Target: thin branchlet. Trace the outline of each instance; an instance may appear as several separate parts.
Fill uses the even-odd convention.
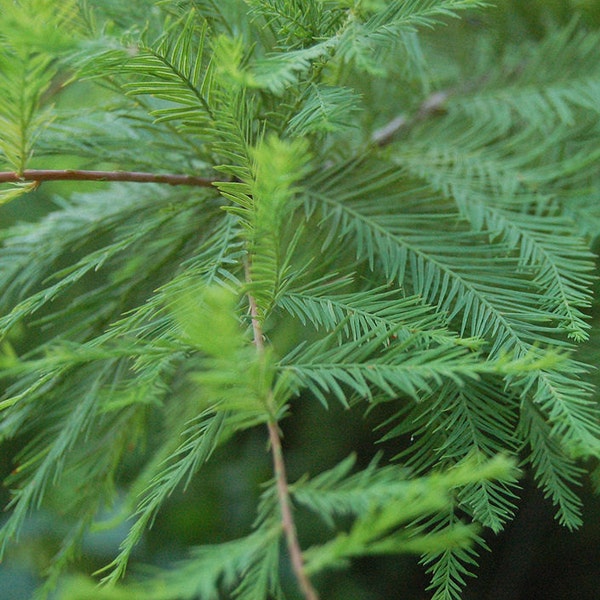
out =
[[[444,107],[451,93],[449,90],[443,90],[432,93],[423,100],[418,109],[412,116],[399,115],[391,120],[380,128],[374,131],[371,136],[371,143],[376,146],[381,147],[387,146],[400,134],[409,130],[420,122],[444,111]]]
[[[47,181],[98,181],[121,182],[152,183],[158,183],[176,186],[180,185],[206,187],[211,187],[219,180],[215,179],[184,174],[160,174],[148,172],[124,171],[83,170],[67,169],[63,170],[27,169],[20,172],[0,172],[0,183],[7,183],[34,182],[41,183]]]
[[[267,424],[270,444],[277,487],[277,492],[281,513],[281,524],[285,537],[293,572],[300,588],[306,600],[319,600],[319,596],[306,572],[292,511],[290,495],[280,435],[273,405],[272,393],[269,398],[269,408],[272,415]],[[261,355],[265,353],[264,337],[259,317],[259,312],[256,300],[251,293],[247,293],[253,333],[253,339],[257,352]],[[247,286],[251,283],[251,269],[248,259],[245,263],[245,273]]]

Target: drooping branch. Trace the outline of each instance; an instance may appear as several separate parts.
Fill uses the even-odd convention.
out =
[[[112,181],[146,183],[160,183],[174,186],[178,185],[208,187],[212,187],[217,180],[198,176],[177,174],[157,174],[148,172],[122,171],[77,170],[73,169],[61,170],[48,170],[26,169],[22,173],[12,172],[0,172],[0,183],[11,182],[15,183],[26,182],[63,181]]]

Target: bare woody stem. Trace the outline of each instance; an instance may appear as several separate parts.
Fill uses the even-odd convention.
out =
[[[16,172],[0,172],[0,183],[9,182],[17,183],[22,182],[67,181],[112,181],[146,183],[157,183],[173,185],[180,185],[206,187],[212,187],[216,179],[207,178],[189,175],[175,174],[158,174],[146,172],[126,171],[70,170],[45,170],[27,169],[20,173]]]
[[[318,595],[305,571],[303,558],[297,535],[294,519],[292,513],[287,479],[278,427],[276,421],[269,421],[268,426],[279,500],[281,511],[282,526],[285,536],[293,571],[299,586],[306,600],[320,600]]]
[[[304,562],[293,517],[289,489],[279,430],[276,419],[273,417],[267,422],[277,488],[278,500],[280,504],[282,529],[284,533],[294,575],[304,596],[305,600],[319,600],[318,594],[305,571]],[[259,354],[263,354],[265,350],[262,330],[256,300],[252,294],[247,293],[252,323],[254,343]],[[250,267],[246,261],[246,282],[250,283]]]
[[[402,115],[398,116],[390,121],[371,135],[371,142],[374,146],[383,147],[391,143],[398,135],[411,129],[420,122],[445,110],[445,104],[453,92],[450,90],[443,90],[431,94],[422,102],[415,114],[410,117]]]

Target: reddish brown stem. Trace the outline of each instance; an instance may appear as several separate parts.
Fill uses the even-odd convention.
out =
[[[279,430],[277,422],[274,415],[267,424],[268,428],[279,502],[281,513],[281,519],[282,529],[284,533],[294,575],[304,596],[305,600],[319,600],[318,594],[314,588],[305,570],[303,557],[298,538],[292,511],[289,489]],[[259,317],[258,306],[253,294],[247,293],[252,323],[254,343],[259,354],[263,354],[265,350],[262,328]],[[249,261],[246,261],[245,268],[246,282],[250,284],[251,278]]]
[[[319,596],[306,573],[301,549],[299,543],[291,506],[290,496],[278,427],[276,422],[270,421],[268,425],[275,474],[276,478],[278,495],[281,512],[282,528],[285,535],[293,571],[299,586],[306,600],[319,600]]]
[[[22,173],[12,172],[0,172],[0,182],[34,182],[55,181],[113,181],[147,183],[162,183],[172,185],[181,185],[207,187],[212,187],[216,179],[207,178],[189,175],[173,174],[158,174],[146,172],[120,171],[77,170],[73,169],[61,170],[48,170],[26,169]]]
[[[248,293],[248,297],[253,333],[253,340],[259,354],[264,354],[264,343],[262,329],[259,318],[259,313],[256,300],[252,294]],[[245,266],[245,274],[246,282],[250,283],[251,279],[249,261],[246,259]]]

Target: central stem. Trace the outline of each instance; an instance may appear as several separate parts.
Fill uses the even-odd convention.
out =
[[[282,527],[285,535],[293,571],[299,586],[307,600],[320,600],[318,595],[306,573],[301,549],[298,541],[296,529],[291,507],[291,503],[279,431],[275,421],[269,421],[268,427],[275,474],[277,485],[278,498],[280,503]]]
[[[281,513],[281,525],[285,536],[293,573],[306,600],[319,600],[319,596],[306,573],[302,553],[298,539],[292,511],[291,501],[279,430],[274,409],[272,415],[267,424],[273,461],[274,471],[277,487],[277,492]],[[263,334],[256,299],[249,291],[247,294],[252,324],[254,343],[258,353],[262,355],[265,350]],[[251,281],[249,265],[247,261],[245,267],[247,284]]]

